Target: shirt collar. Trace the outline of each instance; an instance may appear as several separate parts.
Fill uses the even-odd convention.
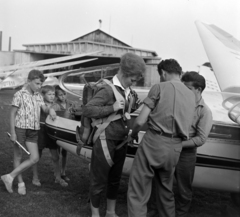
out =
[[[205,103],[202,97],[201,98],[198,102],[196,106],[196,107],[200,106],[204,107],[205,105]]]
[[[34,96],[35,95],[39,95],[41,93],[37,92],[33,92],[35,93],[32,95],[26,88],[26,86],[23,86],[22,91],[23,93],[27,93],[26,94]]]
[[[121,84],[116,74],[113,78],[113,83],[114,85],[119,87],[124,90],[126,89],[121,85]]]
[[[129,87],[125,88],[122,86],[116,74],[113,78],[113,83],[114,85],[119,87],[123,90],[124,90],[126,98],[128,97],[126,96],[128,96],[130,92],[130,88]]]

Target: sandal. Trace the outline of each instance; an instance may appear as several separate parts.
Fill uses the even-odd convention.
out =
[[[63,187],[67,187],[68,185],[67,181],[66,183],[65,180],[60,178],[61,179],[57,178],[55,179],[55,183],[57,183],[61,185]]]

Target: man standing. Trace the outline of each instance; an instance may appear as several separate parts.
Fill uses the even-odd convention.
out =
[[[140,144],[134,160],[129,181],[128,194],[128,217],[139,217],[146,216],[147,212],[147,205],[151,192],[152,180],[155,174],[157,180],[156,183],[157,199],[159,216],[175,217],[175,209],[174,196],[172,189],[175,167],[178,161],[182,147],[182,141],[188,139],[189,131],[193,119],[195,106],[195,98],[193,93],[180,81],[180,77],[182,70],[177,61],[173,59],[168,59],[160,62],[158,66],[158,70],[161,80],[160,84],[154,85],[149,92],[148,96],[144,101],[144,105],[137,119],[135,120],[131,137],[136,138],[141,127],[147,122],[148,128]]]
[[[211,111],[202,98],[202,93],[205,88],[205,78],[196,72],[190,71],[192,72],[186,72],[182,77],[182,81],[195,95],[196,105],[194,119],[190,129],[190,139],[182,142],[183,148],[175,171],[175,175],[177,182],[177,186],[178,194],[176,198],[176,211],[177,217],[185,217],[190,207],[192,199],[192,184],[194,176],[197,148],[205,143],[210,132],[212,125],[212,115]]]

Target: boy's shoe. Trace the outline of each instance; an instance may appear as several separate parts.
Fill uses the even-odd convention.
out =
[[[38,179],[33,179],[32,182],[33,185],[40,187],[41,185],[40,180]]]
[[[70,181],[70,179],[65,175],[61,175],[61,178],[66,181]]]
[[[13,178],[9,175],[11,174],[7,174],[2,176],[1,177],[1,178],[4,183],[6,188],[9,193],[13,193],[12,186]]]
[[[22,183],[18,183],[18,193],[21,195],[26,195],[26,189],[25,184],[23,181]]]
[[[61,179],[57,178],[55,179],[55,183],[57,183],[61,185],[63,187],[67,187],[68,185],[67,181],[66,183],[65,181],[66,180],[64,180],[60,178]]]

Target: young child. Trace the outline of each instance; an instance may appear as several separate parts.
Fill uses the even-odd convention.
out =
[[[44,80],[43,74],[38,70],[30,70],[28,77],[28,81],[26,85],[20,90],[14,94],[10,116],[10,130],[11,136],[10,138],[13,143],[14,157],[13,161],[14,165],[14,169],[11,173],[1,176],[1,178],[4,183],[6,188],[9,193],[13,193],[12,186],[13,181],[16,176],[18,179],[18,193],[25,196],[26,192],[25,182],[24,184],[21,173],[30,167],[34,164],[38,162],[39,158],[38,147],[37,143],[38,137],[38,132],[40,128],[40,109],[49,114],[53,120],[56,118],[56,114],[54,110],[48,107],[44,103],[43,98],[39,92],[38,92]],[[30,153],[29,159],[21,162],[22,156],[22,151],[16,143],[16,141],[20,142],[23,146],[25,144],[27,149]]]
[[[55,183],[59,183],[60,185],[64,187],[68,186],[68,183],[63,180],[60,175],[59,154],[59,148],[56,144],[54,140],[51,140],[49,136],[47,134],[45,127],[45,121],[47,117],[47,115],[43,113],[41,113],[40,121],[41,123],[41,128],[39,132],[38,145],[39,152],[40,158],[42,154],[42,150],[45,148],[49,148],[51,153],[51,156],[53,161],[54,167]],[[55,110],[55,111],[59,111],[61,110],[59,105],[54,102],[55,98],[55,89],[53,86],[47,85],[42,88],[41,92],[44,100],[45,105],[49,108],[51,108]],[[32,183],[37,186],[41,186],[38,176],[37,164],[36,163],[33,167],[33,178]]]
[[[69,118],[71,118],[71,114],[72,110],[74,107],[74,103],[66,99],[66,92],[63,90],[58,86],[56,86],[55,91],[56,99],[56,103],[60,106],[60,110],[63,111],[65,111],[64,117]],[[62,162],[61,177],[66,181],[70,181],[70,180],[66,175],[66,171],[67,155],[67,151],[63,149],[61,149],[62,158]]]

